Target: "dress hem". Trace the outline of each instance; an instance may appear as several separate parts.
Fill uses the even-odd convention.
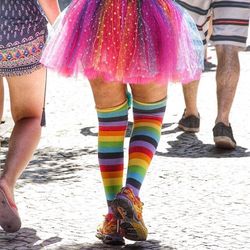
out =
[[[10,72],[6,72],[2,71],[2,73],[0,70],[0,77],[10,77],[19,76],[28,75],[36,71],[37,70],[42,69],[40,68],[46,67],[42,64],[39,64],[29,69],[26,69],[22,71]]]

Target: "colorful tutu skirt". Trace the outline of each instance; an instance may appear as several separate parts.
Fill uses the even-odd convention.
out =
[[[192,19],[184,9],[171,0],[73,0],[71,4],[62,14],[54,27],[54,31],[45,48],[41,62],[50,68],[65,76],[73,76],[82,71],[88,79],[102,78],[108,82],[118,82],[136,84],[155,83],[180,82],[185,83],[199,78],[203,67],[203,60],[204,48],[197,29]]]

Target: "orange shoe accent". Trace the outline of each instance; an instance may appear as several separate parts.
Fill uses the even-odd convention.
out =
[[[124,245],[125,243],[125,242],[120,232],[119,222],[120,221],[116,219],[113,214],[107,214],[105,217],[104,222],[100,225],[98,226],[96,236],[99,239],[103,241],[103,243],[111,245]]]
[[[112,208],[114,212],[116,217],[121,220],[120,225],[121,228],[125,238],[136,241],[145,241],[147,237],[148,233],[148,231],[144,223],[142,213],[143,208],[143,204],[140,200],[139,197],[136,197],[131,189],[127,187],[126,187],[121,190],[121,192],[117,194],[116,198],[113,202],[112,204]]]

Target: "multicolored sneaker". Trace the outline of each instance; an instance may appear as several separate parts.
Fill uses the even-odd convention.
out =
[[[143,204],[140,200],[139,197],[136,197],[131,189],[127,187],[124,187],[116,196],[116,197],[112,203],[112,207],[113,211],[115,214],[116,218],[120,219],[120,223],[121,231],[125,238],[135,241],[145,241],[147,237],[148,233],[148,231],[144,223],[142,216],[142,210]]]
[[[119,221],[115,218],[113,214],[107,214],[103,223],[99,226],[98,225],[96,236],[99,239],[103,241],[103,243],[110,245],[124,245],[125,243],[125,242],[122,235],[120,234]]]

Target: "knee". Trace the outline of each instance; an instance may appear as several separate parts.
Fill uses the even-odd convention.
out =
[[[145,103],[152,103],[157,102],[166,98],[167,96],[167,86],[162,85],[158,84],[148,84],[144,86],[138,85],[131,85],[131,86],[133,97],[134,100]]]
[[[222,81],[227,81],[229,80],[234,82],[238,81],[240,69],[239,56],[238,58],[239,47],[235,46],[227,45],[221,45],[216,47],[217,54],[218,60],[218,64],[216,77],[217,81],[221,82]]]
[[[117,106],[125,102],[127,97],[126,96],[126,85],[121,83],[113,83],[105,82],[101,79],[97,79],[95,80],[90,82],[93,94],[96,107],[97,108],[109,108]]]
[[[42,114],[42,110],[30,112],[26,110],[27,111],[19,112],[21,111],[17,112],[12,112],[12,116],[15,123],[20,122],[18,121],[29,120],[35,123],[39,123],[39,125],[41,120]]]
[[[238,53],[240,49],[239,47],[230,45],[217,45],[216,48],[217,55],[218,61],[218,66],[225,66],[227,65],[232,66],[236,63],[238,63]]]

